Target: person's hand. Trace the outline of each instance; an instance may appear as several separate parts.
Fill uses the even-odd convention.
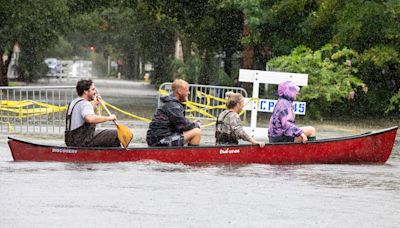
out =
[[[302,143],[304,143],[304,144],[308,142],[308,138],[303,132],[301,135],[302,139]]]
[[[94,97],[94,98],[92,102],[95,106],[98,106],[100,103],[102,99],[101,96],[97,95],[95,96]]]
[[[117,119],[116,116],[117,115],[112,114],[108,117],[109,119],[107,120],[112,121],[113,121]]]
[[[250,138],[250,142],[253,144],[255,144],[259,145],[260,148],[263,148],[265,146],[265,142],[261,141],[256,141],[256,140],[252,138],[251,140]]]
[[[197,128],[201,128],[201,121],[200,120],[196,120],[193,122]]]

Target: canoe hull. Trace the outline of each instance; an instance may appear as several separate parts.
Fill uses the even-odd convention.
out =
[[[378,131],[347,137],[321,140],[304,144],[286,143],[288,144],[267,144],[263,149],[253,145],[220,146],[180,147],[173,148],[169,147],[129,148],[127,150],[116,148],[83,148],[61,147],[37,144],[9,137],[9,146],[13,157],[15,161],[45,161],[68,162],[127,162],[147,160],[154,160],[162,162],[190,164],[247,164],[251,163],[274,164],[337,164],[360,163],[385,163],[388,159],[392,151],[398,127],[394,127]]]

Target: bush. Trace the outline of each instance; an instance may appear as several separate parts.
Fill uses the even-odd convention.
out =
[[[358,61],[358,53],[352,50],[345,48],[339,50],[336,46],[328,44],[321,48],[320,50],[314,51],[304,46],[300,46],[294,49],[290,55],[274,58],[267,63],[269,67],[283,71],[297,73],[306,73],[309,75],[308,82],[308,86],[303,87],[299,95],[298,100],[308,102],[307,107],[308,113],[315,118],[320,118],[325,114],[329,113],[335,108],[337,104],[341,104],[353,98],[352,96],[358,91],[362,91],[366,92],[367,88],[361,79],[357,75],[358,69],[353,67],[353,63]]]
[[[382,45],[379,45],[364,51],[360,58],[360,64],[359,68],[361,77],[366,84],[370,86],[367,99],[364,105],[368,107],[368,111],[370,114],[381,115],[384,113],[388,114],[390,113],[394,114],[399,113],[400,103],[400,97],[399,93],[400,89],[400,83],[398,75],[400,75],[400,56],[398,51],[394,47]]]

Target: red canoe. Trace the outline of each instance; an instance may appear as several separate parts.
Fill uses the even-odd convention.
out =
[[[79,148],[59,146],[42,145],[21,140],[9,137],[8,143],[13,157],[15,161],[46,161],[69,162],[127,162],[143,160],[153,160],[172,163],[195,164],[246,164],[251,163],[274,164],[333,164],[356,163],[385,163],[388,159],[392,151],[398,126],[390,128],[366,133],[358,135],[336,138],[318,140],[307,144],[285,143],[266,144],[264,148],[252,145],[224,146],[175,147],[163,147],[129,148],[127,150],[118,148]]]

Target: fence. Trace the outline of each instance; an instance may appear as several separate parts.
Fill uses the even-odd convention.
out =
[[[43,86],[41,87],[0,87],[0,132],[5,133],[49,134],[59,135],[64,133],[65,129],[65,111],[69,102],[76,96],[75,86]],[[198,119],[208,119],[214,121],[220,112],[225,109],[225,105],[224,96],[227,91],[231,91],[240,93],[247,98],[247,93],[243,88],[218,86],[200,85],[191,84],[188,106],[191,106],[186,116]],[[160,93],[165,94],[171,92],[171,83],[165,83],[160,86]]]
[[[68,104],[76,95],[75,88],[74,86],[44,86],[40,87],[0,87],[0,132],[28,133],[31,134],[39,133],[48,134],[63,134],[65,129],[65,111]]]
[[[188,99],[193,105],[196,110],[190,110],[190,107],[188,107],[190,113],[186,113],[186,116],[190,118],[203,119],[209,119],[214,121],[220,112],[222,112],[225,108],[225,92],[232,91],[236,93],[241,93],[246,99],[247,93],[245,89],[238,87],[215,86],[207,85],[190,84],[189,88],[190,92]],[[160,85],[159,90],[160,91],[159,95],[165,95],[172,92],[171,85],[173,84],[169,82],[170,83],[164,83]],[[160,100],[158,97],[158,105],[160,105]],[[244,119],[246,118],[244,114]]]

